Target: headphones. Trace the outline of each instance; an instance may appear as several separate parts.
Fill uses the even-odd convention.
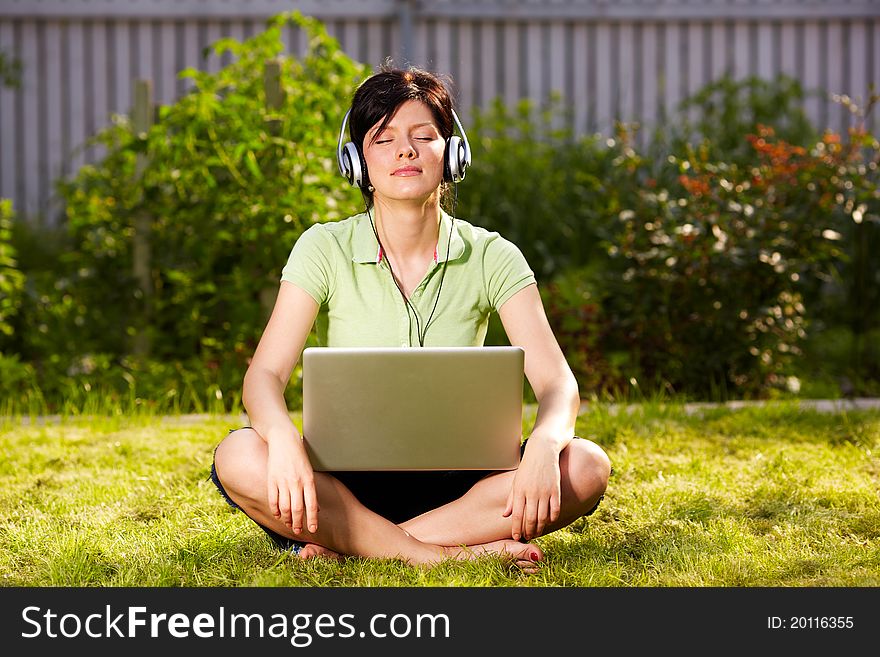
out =
[[[464,179],[466,169],[471,163],[471,150],[464,130],[456,113],[452,109],[452,117],[461,137],[453,135],[447,140],[444,155],[444,181],[449,181],[457,183]],[[346,113],[341,126],[337,147],[337,160],[340,173],[348,180],[349,184],[360,188],[364,188],[367,175],[366,163],[358,147],[352,141],[343,142],[351,108]]]

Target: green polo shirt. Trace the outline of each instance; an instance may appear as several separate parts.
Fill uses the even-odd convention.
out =
[[[537,280],[518,247],[497,234],[441,212],[440,233],[435,260],[409,299],[418,314],[419,326],[394,282],[387,260],[380,252],[368,215],[364,213],[339,221],[314,224],[295,242],[280,279],[293,283],[313,297],[320,307],[316,324],[318,341],[322,346],[341,347],[419,346],[418,327],[423,331],[436,300],[437,305],[425,334],[424,346],[480,346],[484,344],[490,314],[496,311],[514,294]],[[447,255],[447,242],[449,246],[445,277],[442,272]]]

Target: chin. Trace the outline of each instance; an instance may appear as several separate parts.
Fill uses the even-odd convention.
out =
[[[428,200],[432,195],[439,194],[439,184],[434,187],[427,187],[423,185],[415,186],[395,186],[395,188],[386,191],[381,194],[390,200],[410,201],[423,200]]]

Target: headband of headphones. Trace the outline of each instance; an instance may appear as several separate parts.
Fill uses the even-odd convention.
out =
[[[451,181],[457,183],[464,179],[466,169],[471,163],[471,151],[466,134],[456,113],[452,109],[452,117],[461,137],[453,135],[447,140],[444,156],[444,180]],[[354,186],[364,187],[366,178],[366,164],[358,147],[351,141],[343,142],[350,112],[350,108],[345,114],[340,131],[337,146],[337,160],[340,173]]]

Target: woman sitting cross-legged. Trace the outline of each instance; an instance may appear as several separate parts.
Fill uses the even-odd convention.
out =
[[[531,572],[545,555],[534,540],[593,512],[604,495],[611,470],[607,455],[596,443],[573,435],[580,402],[577,384],[547,320],[533,273],[518,247],[499,235],[445,213],[440,199],[463,178],[471,152],[447,89],[440,79],[424,70],[385,67],[358,86],[341,131],[337,156],[344,176],[363,191],[366,211],[343,220],[312,225],[297,241],[283,270],[276,303],[245,376],[242,399],[252,426],[230,432],[215,450],[212,478],[229,503],[247,513],[281,548],[293,548],[303,559],[319,555],[398,558],[414,565],[496,554]],[[497,312],[510,342],[525,351],[525,374],[539,402],[537,415],[517,469],[511,471],[347,472],[314,472],[300,434],[290,418],[283,393],[320,311],[325,316],[318,323],[320,341],[327,346],[401,346],[473,346],[483,345],[490,313]],[[342,146],[347,121],[351,140]]]

